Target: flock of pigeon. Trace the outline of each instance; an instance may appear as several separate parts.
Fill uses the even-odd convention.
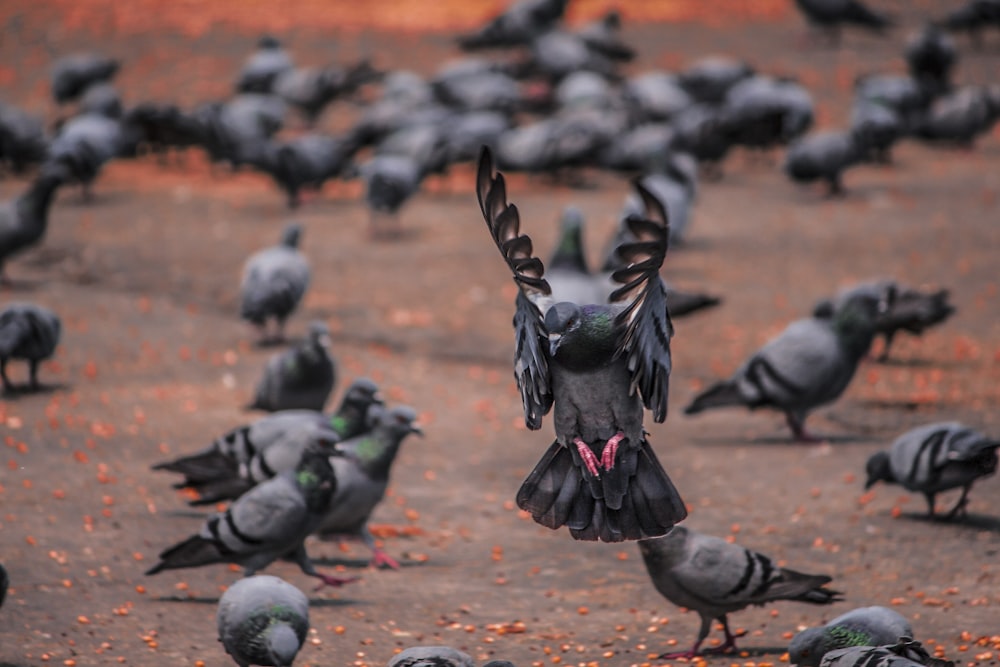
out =
[[[659,275],[669,245],[683,242],[701,174],[720,176],[719,164],[734,146],[761,151],[786,146],[785,171],[796,181],[825,180],[836,194],[844,169],[864,161],[888,161],[892,145],[903,137],[968,145],[1000,119],[1000,87],[952,85],[958,49],[945,31],[1000,27],[1000,2],[977,0],[920,31],[906,46],[909,75],[871,74],[858,78],[849,130],[809,134],[814,108],[808,89],[792,79],[758,73],[747,63],[720,57],[705,59],[676,74],[658,69],[627,78],[620,69],[636,55],[621,39],[618,13],[572,31],[561,26],[567,0],[521,0],[476,32],[458,38],[462,49],[509,53],[505,58],[467,57],[447,63],[429,81],[411,72],[379,72],[366,60],[351,66],[298,67],[277,39],[264,36],[238,75],[234,97],[190,110],[148,102],[126,109],[111,82],[120,63],[95,53],[64,58],[52,70],[52,96],[77,108],[49,137],[40,121],[9,105],[0,105],[0,164],[14,172],[37,169],[27,191],[0,207],[0,278],[5,260],[42,241],[57,188],[79,182],[86,196],[105,162],[200,146],[212,161],[264,171],[283,190],[291,207],[301,204],[300,192],[334,178],[363,178],[375,237],[399,232],[378,216],[396,213],[428,175],[444,173],[450,164],[478,159],[475,189],[487,229],[520,287],[515,305],[515,372],[528,428],[538,429],[551,409],[556,438],[517,493],[517,504],[543,526],[567,529],[576,540],[637,541],[654,586],[666,598],[701,615],[701,629],[691,650],[660,656],[670,660],[735,649],[726,614],[779,599],[825,604],[841,600],[827,576],[798,573],[733,543],[676,525],[686,517],[685,505],[646,437],[644,410],[665,421],[671,360],[672,318],[720,303],[715,297],[673,291]],[[384,495],[399,446],[411,434],[422,434],[412,407],[385,407],[376,385],[363,377],[349,385],[336,412],[322,413],[338,381],[327,325],[314,321],[305,340],[269,359],[249,407],[270,415],[226,432],[205,449],[153,467],[183,477],[175,486],[195,492],[194,506],[230,501],[226,509],[208,516],[196,535],[163,551],[147,574],[218,563],[241,564],[246,577],[225,591],[218,608],[219,639],[238,665],[291,665],[309,629],[307,597],[280,578],[255,574],[282,557],[329,587],[351,582],[316,571],[305,548],[307,537],[361,539],[372,549],[374,566],[400,567],[375,544],[367,520]],[[702,391],[684,410],[689,415],[728,405],[779,410],[797,439],[808,440],[807,415],[843,394],[877,335],[884,336],[883,358],[900,330],[918,335],[954,314],[946,290],[925,291],[878,279],[819,302],[811,316],[792,323],[725,379]],[[576,180],[585,167],[634,175],[618,231],[598,272],[588,268],[582,246],[583,214],[571,206],[564,212],[560,242],[548,262],[536,257],[501,172],[529,172]],[[996,471],[999,442],[958,423],[942,422],[910,430],[867,462],[868,487],[882,480],[924,494],[932,517],[938,492],[961,488],[961,497],[945,518],[963,515],[972,483]],[[855,610],[796,636],[789,648],[791,662],[812,667],[882,663],[935,666],[904,617],[880,606]],[[284,326],[309,287],[310,267],[298,249],[302,226],[289,224],[278,243],[248,258],[242,275],[240,316],[259,329],[261,344],[284,343]],[[58,315],[39,305],[13,302],[0,310],[0,374],[5,392],[38,389],[38,365],[53,355],[62,330]],[[842,24],[887,31],[892,20],[852,0],[795,0],[808,20],[838,39]],[[344,134],[332,136],[311,129],[329,103],[377,85],[382,93]],[[390,665],[475,664],[452,649],[423,647],[400,653]],[[29,362],[29,384],[16,388],[6,373],[11,358]],[[293,108],[310,129],[289,139],[278,136]],[[700,649],[715,619],[721,622],[726,641],[713,649]],[[0,604],[8,577],[0,566]]]

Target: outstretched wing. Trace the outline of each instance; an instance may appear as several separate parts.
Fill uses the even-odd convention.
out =
[[[477,195],[481,211],[492,237],[513,273],[514,279],[520,289],[516,302],[516,309],[513,321],[516,341],[515,354],[515,375],[522,398],[526,425],[533,430],[540,428],[542,417],[550,410],[553,399],[546,351],[544,345],[547,335],[543,323],[543,314],[552,303],[551,288],[543,276],[544,268],[540,259],[533,255],[532,240],[519,232],[520,221],[517,207],[507,202],[504,175],[495,172],[492,154],[485,146],[480,155],[477,176]]]
[[[668,248],[668,220],[664,206],[636,179],[633,184],[645,207],[645,217],[631,215],[623,221],[635,239],[621,244],[616,251],[626,267],[612,273],[612,278],[623,285],[610,294],[609,301],[628,305],[616,316],[616,324],[623,331],[619,349],[626,358],[631,377],[630,391],[639,390],[645,406],[652,411],[655,422],[663,422],[667,414],[667,400],[671,367],[670,342],[673,330],[667,306],[666,291],[659,273]]]

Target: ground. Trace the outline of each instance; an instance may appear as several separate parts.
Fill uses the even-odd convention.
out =
[[[468,167],[429,185],[401,214],[408,237],[394,243],[372,243],[357,188],[331,185],[292,216],[271,182],[252,174],[211,173],[196,153],[164,168],[153,159],[112,164],[100,177],[91,204],[70,188],[60,192],[43,245],[8,264],[15,285],[0,300],[32,300],[56,309],[65,324],[62,345],[41,373],[51,391],[0,400],[4,466],[0,481],[0,555],[13,583],[0,617],[0,662],[15,665],[226,665],[214,628],[215,601],[237,574],[223,565],[143,577],[159,551],[198,529],[169,475],[150,472],[150,464],[206,445],[230,428],[256,417],[241,410],[269,351],[252,346],[253,334],[236,316],[238,275],[248,254],[275,241],[285,220],[300,219],[315,281],[289,327],[295,337],[316,317],[331,324],[343,388],[354,376],[371,375],[391,401],[416,406],[427,436],[405,442],[376,520],[386,551],[405,563],[401,571],[369,570],[363,546],[309,543],[320,566],[362,576],[341,590],[311,593],[313,638],[300,655],[299,665],[382,665],[400,648],[421,644],[452,644],[481,660],[492,657],[528,664],[639,664],[693,642],[699,620],[662,599],[651,586],[635,545],[582,543],[536,525],[512,504],[519,483],[552,439],[551,417],[538,432],[526,431],[511,371],[513,284],[479,217]],[[910,426],[952,418],[1000,434],[1000,306],[996,268],[1000,242],[1000,140],[995,132],[967,151],[902,144],[891,167],[862,167],[847,174],[843,200],[795,187],[772,164],[735,154],[720,181],[702,184],[688,244],[671,250],[663,273],[673,284],[719,293],[722,307],[676,322],[669,419],[648,426],[655,449],[690,507],[689,527],[735,539],[801,571],[830,574],[846,601],[824,608],[785,602],[732,615],[748,653],[709,660],[714,664],[778,663],[792,633],[861,605],[890,605],[911,619],[918,637],[962,664],[998,664],[1000,482],[988,478],[972,491],[969,520],[952,526],[920,520],[925,502],[895,486],[863,491],[865,459]],[[845,396],[809,420],[822,444],[792,444],[779,414],[730,410],[687,418],[680,410],[698,388],[732,371],[753,349],[835,289],[854,280],[890,275],[908,283],[949,286],[959,314],[921,339],[901,338],[888,365],[865,361]],[[59,4],[0,11],[4,98],[56,117],[47,99],[46,68],[53,55],[94,47],[124,58],[120,82],[127,101],[172,98],[185,105],[225,94],[238,64],[266,23],[259,8],[243,23],[199,23],[185,31],[176,16],[201,14],[185,2],[165,6],[162,27],[150,32],[85,1],[62,13]],[[891,3],[902,24],[885,38],[849,33],[839,51],[807,36],[790,2],[758,16],[740,3],[711,2],[670,22],[624,21],[642,59],[633,69],[673,67],[710,53],[733,53],[766,72],[795,73],[815,91],[823,128],[845,123],[852,79],[863,70],[899,70],[902,40],[942,3]],[[302,63],[374,53],[380,66],[430,70],[453,53],[448,32],[334,31],[325,23],[287,25],[305,2],[291,2],[280,26]],[[586,212],[591,251],[603,246],[628,186],[623,178],[593,173],[587,189],[568,189],[540,179],[510,178],[509,193],[543,256],[553,243],[560,207],[573,202]],[[998,43],[976,52],[962,39],[959,82],[983,83],[996,73]],[[289,563],[267,569],[305,589],[313,584]],[[25,187],[23,179],[5,178],[0,193],[7,198]],[[334,127],[342,118],[335,110],[323,121]]]

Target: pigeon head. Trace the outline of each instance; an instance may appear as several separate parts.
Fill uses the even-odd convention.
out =
[[[300,642],[293,628],[285,623],[277,623],[269,626],[266,639],[267,643],[267,650],[273,666],[280,667],[291,667],[300,647]]]
[[[315,347],[319,347],[328,350],[331,348],[332,342],[330,332],[328,325],[324,322],[317,320],[310,323],[309,328],[309,342]]]
[[[891,470],[890,457],[888,452],[880,451],[871,456],[866,463],[867,480],[865,486],[866,491],[880,481],[885,481],[891,483],[896,481]]]
[[[383,405],[384,401],[377,385],[369,378],[364,377],[357,379],[351,384],[346,393],[344,400],[349,403],[366,407],[374,404]]]
[[[389,430],[398,436],[403,437],[411,433],[423,436],[423,432],[417,423],[417,414],[415,410],[408,406],[398,406],[390,410],[384,411],[381,416],[381,422],[389,428]]]
[[[583,317],[581,306],[568,302],[561,302],[554,305],[545,313],[544,322],[545,328],[548,333],[550,356],[555,357],[564,342],[564,338],[571,339],[580,329]]]
[[[894,289],[885,289],[880,295],[854,294],[835,310],[832,322],[837,335],[845,349],[855,356],[859,358],[868,352],[877,330],[877,321],[880,315],[888,311],[889,304],[894,298]]]
[[[643,539],[638,541],[639,550],[648,569],[653,570],[670,567],[673,563],[678,562],[684,558],[684,549],[688,534],[687,529],[682,526],[675,526],[665,535],[657,538]]]
[[[279,39],[272,35],[266,34],[260,37],[258,41],[257,46],[259,49],[274,50],[283,48]]]
[[[830,299],[824,299],[816,304],[813,311],[812,316],[818,319],[830,319],[834,316],[835,309],[834,302]]]
[[[608,307],[599,305],[580,306],[569,302],[562,302],[554,305],[545,314],[544,324],[549,337],[549,354],[569,369],[582,369],[589,368],[614,354],[617,347],[618,337],[613,315]]]
[[[793,638],[788,648],[790,663],[801,665],[818,665],[822,653],[820,645],[823,641],[825,628],[820,627],[806,629],[800,632]]]
[[[329,458],[331,450],[328,440],[318,440],[309,444],[303,452],[295,473],[295,478],[298,485],[302,490],[311,511],[322,511],[329,503],[336,489],[336,480]]]
[[[302,226],[297,223],[290,223],[284,228],[281,241],[281,245],[291,248],[297,248],[299,244],[302,231]]]

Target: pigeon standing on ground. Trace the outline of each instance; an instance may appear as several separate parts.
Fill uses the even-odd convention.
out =
[[[58,104],[64,104],[72,101],[84,93],[87,88],[93,84],[110,80],[118,71],[120,64],[118,60],[101,54],[91,53],[78,53],[61,58],[52,66],[51,77],[51,87],[53,97]]]
[[[273,355],[268,361],[262,378],[257,386],[254,401],[247,407],[273,412],[283,410],[311,410],[322,411],[336,383],[336,365],[330,353],[330,334],[328,326],[323,321],[314,321],[310,325],[307,339],[289,350]]]
[[[957,50],[953,40],[936,25],[929,22],[921,31],[908,40],[904,54],[910,74],[915,79],[921,82],[924,87],[936,94],[943,94],[951,87],[951,73],[958,59]]]
[[[968,494],[973,484],[979,479],[993,475],[997,470],[1000,439],[990,438],[962,424],[955,422],[943,422],[921,426],[899,436],[888,451],[879,452],[871,456],[866,465],[867,476],[866,489],[881,481],[892,484],[899,484],[910,491],[923,493],[927,501],[929,517],[935,518],[935,498],[938,493],[961,487],[962,492],[957,504],[943,517],[947,520],[967,514]]]
[[[862,161],[866,154],[861,138],[853,131],[831,130],[814,133],[801,138],[789,146],[784,166],[785,171],[792,180],[806,183],[821,180],[828,184],[830,196],[843,194],[842,173],[848,168]]]
[[[304,544],[306,537],[313,532],[329,507],[336,489],[336,481],[329,460],[330,450],[325,447],[307,448],[297,467],[258,485],[236,500],[224,511],[210,516],[196,535],[160,553],[159,562],[145,573],[151,576],[165,570],[187,568],[220,563],[234,563],[244,567],[244,576],[250,576],[281,558],[295,562],[306,575],[320,579],[323,585],[339,586],[354,580],[339,579],[316,571],[309,557]]]
[[[307,187],[319,191],[327,180],[338,176],[349,177],[354,170],[352,158],[362,145],[352,132],[342,136],[332,136],[320,134],[304,134],[279,143],[268,143],[249,162],[269,174],[272,178],[286,193],[288,207],[294,209],[301,204],[300,191]]]
[[[292,69],[294,65],[290,56],[278,39],[266,34],[259,39],[256,51],[248,57],[239,74],[235,86],[236,91],[240,93],[269,93],[278,76]]]
[[[18,253],[39,243],[44,236],[48,225],[49,211],[57,189],[69,178],[66,170],[56,164],[45,164],[26,191],[17,197],[0,204],[0,284],[8,282],[4,270],[6,260]]]
[[[837,311],[832,319],[812,318],[797,320],[756,352],[727,380],[715,384],[695,397],[685,409],[685,414],[692,415],[708,409],[727,406],[744,406],[752,410],[763,406],[783,411],[789,427],[797,440],[815,440],[804,428],[805,417],[813,410],[837,399],[848,386],[862,358],[867,354],[876,332],[877,317],[887,309],[891,293],[874,298],[866,294],[854,295]]]
[[[41,117],[26,112],[17,107],[0,102],[0,168],[8,168],[16,174],[22,174],[29,166],[42,163],[45,159],[48,148],[48,142]]]
[[[810,24],[818,27],[826,32],[834,43],[840,42],[840,30],[843,25],[856,25],[881,34],[887,28],[892,26],[893,22],[889,17],[873,10],[859,0],[795,0],[795,4],[804,15]]]
[[[34,391],[41,388],[38,378],[38,370],[40,362],[52,356],[58,344],[61,333],[61,322],[57,315],[49,309],[30,303],[10,303],[0,311],[0,377],[4,391],[11,391],[16,389],[7,376],[6,369],[8,361],[12,359],[25,360],[29,362],[29,380],[28,389]]]
[[[398,563],[379,548],[368,528],[368,521],[377,504],[382,500],[388,486],[391,468],[402,442],[411,434],[424,435],[416,422],[417,416],[414,410],[407,406],[398,406],[389,410],[380,410],[371,431],[340,443],[336,447],[337,455],[330,458],[337,481],[337,489],[329,509],[315,532],[323,539],[335,539],[349,537],[361,539],[373,552],[372,566],[384,565],[395,569],[399,567]]]
[[[670,358],[669,342],[672,332],[663,286],[658,274],[666,253],[668,232],[666,213],[653,196],[636,183],[646,205],[645,218],[631,215],[626,221],[638,241],[621,245],[617,251],[627,267],[614,274],[621,287],[610,295],[610,304],[554,303],[541,260],[533,256],[530,238],[521,234],[518,207],[507,203],[505,178],[495,171],[491,152],[484,148],[477,171],[477,196],[488,230],[508,264],[520,289],[514,319],[516,341],[515,374],[522,397],[526,426],[538,430],[543,416],[554,406],[556,438],[517,493],[517,503],[543,525],[555,529],[567,524],[573,538],[614,542],[662,535],[687,515],[684,504],[648,442],[642,423],[644,405],[652,411],[655,422],[666,419]]]
[[[227,652],[240,667],[252,665],[268,665],[276,667],[291,667],[307,636],[310,627],[308,598],[296,587],[275,576],[257,575],[239,580],[230,586],[220,598],[217,613],[218,638]]]
[[[829,651],[854,646],[881,646],[897,643],[901,637],[913,637],[913,630],[906,618],[893,610],[880,606],[872,606],[852,610],[833,619],[824,626],[806,629],[796,635],[792,640],[788,649],[790,663],[802,667],[819,667],[823,658]]]
[[[993,86],[969,86],[958,89],[948,95],[938,98],[914,127],[914,134],[922,140],[971,147],[978,136],[989,132],[1000,118],[1000,88]]]
[[[557,301],[565,301],[579,304],[590,303],[605,303],[611,290],[604,290],[588,267],[583,245],[583,232],[584,220],[582,212],[573,205],[564,209],[560,222],[560,235],[555,248],[546,266],[546,279],[552,289],[553,299]]]
[[[126,126],[118,119],[98,113],[87,113],[72,117],[62,125],[58,134],[51,143],[48,158],[48,162],[63,166],[77,183],[81,185],[84,199],[89,201],[92,197],[91,186],[105,164],[116,157],[135,156],[140,140],[139,129]]]
[[[241,284],[241,317],[256,326],[260,331],[262,343],[283,340],[285,322],[299,304],[309,284],[310,278],[309,264],[304,255],[298,250],[302,229],[301,225],[292,222],[285,227],[280,244],[262,250],[249,257],[244,266]],[[277,332],[273,337],[268,337],[268,322],[272,319],[276,320]]]
[[[981,31],[991,27],[1000,30],[1000,0],[967,0],[964,5],[950,12],[938,22],[949,31],[967,31],[974,46],[982,47]]]
[[[687,651],[660,655],[659,659],[691,659],[698,655],[700,647],[710,630],[712,621],[717,619],[722,625],[726,640],[723,644],[702,653],[723,653],[736,650],[735,637],[729,629],[726,615],[753,605],[760,605],[779,600],[791,600],[816,604],[830,604],[839,600],[840,593],[825,587],[832,579],[828,576],[804,574],[777,566],[766,556],[720,538],[699,533],[684,526],[677,526],[663,537],[638,541],[638,545],[648,572],[657,590],[673,604],[696,611],[701,619],[699,634],[692,648]]]

